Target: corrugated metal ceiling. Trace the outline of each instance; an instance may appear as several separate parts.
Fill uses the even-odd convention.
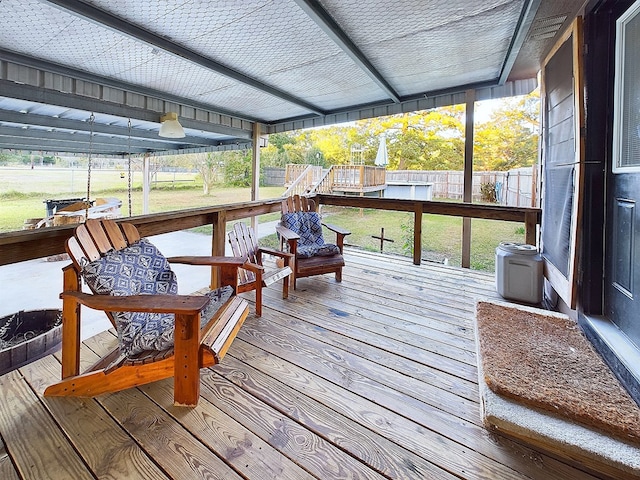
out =
[[[548,33],[549,18],[555,18],[555,30],[563,29],[581,8],[584,1],[522,0],[275,0],[171,0],[0,0],[0,148],[86,153],[91,131],[95,153],[113,154],[231,148],[250,141],[254,122],[261,122],[266,133],[457,103],[466,89],[477,88],[478,99],[528,92],[532,87],[542,56],[554,42],[554,32]],[[187,132],[186,139],[162,139],[157,136],[161,114],[175,110]],[[532,25],[545,26],[544,35],[528,35]]]

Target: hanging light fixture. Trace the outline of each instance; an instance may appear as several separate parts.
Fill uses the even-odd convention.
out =
[[[168,112],[160,118],[161,122],[159,133],[159,137],[172,138],[183,138],[186,136],[183,128],[181,124],[179,123],[177,113],[173,112]]]

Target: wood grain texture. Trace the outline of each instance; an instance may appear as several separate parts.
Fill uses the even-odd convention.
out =
[[[51,398],[42,403],[57,420],[60,427],[95,474],[100,478],[119,478],[136,479],[155,478],[159,479],[167,478],[154,462],[129,436],[120,426],[109,417],[104,415],[104,411],[95,400],[78,401],[67,398]],[[27,381],[35,391],[42,391],[45,386],[57,380],[60,365],[52,355],[20,369]],[[94,354],[93,359],[99,358]],[[85,354],[89,353],[85,348]]]
[[[20,478],[11,461],[11,458],[6,450],[5,445],[0,437],[0,477],[4,480],[19,480]]]
[[[223,376],[262,400],[338,446],[383,474],[393,478],[405,478],[409,473],[420,478],[437,478],[441,479],[456,478],[439,468],[384,437],[373,432],[348,417],[333,411],[328,411],[326,406],[300,391],[283,380],[283,376],[279,371],[277,377],[272,376],[273,371],[261,362],[264,352],[248,350],[241,352],[234,348],[234,353],[238,353],[238,359],[232,358],[215,370]],[[255,369],[252,363],[258,365]]]
[[[93,399],[42,398],[41,391],[59,367],[59,353],[24,368],[12,377],[0,377],[0,437],[7,443],[4,464],[0,455],[0,475],[6,466],[33,465],[37,475],[43,462],[52,463],[50,478],[70,479],[68,462],[91,470],[91,478],[129,478],[121,472],[131,472],[130,478],[221,478],[257,480],[272,479],[447,479],[523,478],[546,480],[606,478],[568,460],[562,461],[519,441],[487,431],[481,423],[474,351],[473,319],[476,299],[497,300],[493,275],[438,265],[415,266],[410,259],[348,250],[343,283],[337,283],[330,274],[305,280],[288,299],[282,299],[279,289],[265,289],[263,316],[249,315],[221,363],[200,370],[200,398],[196,408],[173,407],[173,382],[169,378]],[[82,342],[80,367],[83,371],[118,344],[113,329]],[[23,412],[36,412],[33,421],[16,424],[12,399],[16,396]],[[41,425],[46,429],[45,437],[57,437],[67,444],[64,456],[46,444]],[[21,448],[11,444],[19,429]],[[45,444],[42,453],[26,447]],[[253,293],[241,294],[244,301],[253,301]]]
[[[173,408],[167,411],[178,422],[194,434],[201,442],[220,455],[227,462],[243,475],[252,478],[280,480],[303,480],[315,478],[290,459],[281,453],[233,418],[222,411],[214,404],[207,402],[200,402],[197,408],[186,411],[182,409]],[[171,383],[166,381],[161,381],[141,387],[142,391],[157,403],[162,405],[170,403],[172,398]]]
[[[17,370],[0,377],[0,430],[3,440],[21,478],[34,480],[71,478],[76,479],[94,479],[93,475],[77,455],[66,437],[58,428],[56,423],[21,376]],[[25,432],[34,432],[30,435],[25,435]]]
[[[161,467],[172,479],[191,480],[197,478],[207,478],[223,480],[242,479],[235,471],[213,452],[191,435],[189,431],[171,418],[165,410],[153,402],[139,390],[132,389],[100,398],[100,403],[109,413]]]
[[[289,457],[295,460],[298,464],[318,478],[345,479],[379,479],[384,478],[369,467],[344,454],[334,445],[273,409],[235,385],[213,373],[209,375],[203,375],[203,384],[202,395],[263,439]]]

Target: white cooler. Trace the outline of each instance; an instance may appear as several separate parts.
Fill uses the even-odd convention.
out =
[[[496,249],[496,288],[499,294],[504,298],[531,304],[538,304],[542,302],[543,282],[543,261],[534,245],[521,244],[502,241]]]

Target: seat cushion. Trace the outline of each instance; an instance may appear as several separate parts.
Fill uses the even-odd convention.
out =
[[[335,245],[324,242],[320,215],[316,212],[293,212],[284,214],[281,219],[282,225],[298,234],[300,237],[298,244],[296,256],[299,258],[309,258],[315,256],[329,256],[340,253],[339,248]]]
[[[118,296],[157,294],[176,295],[178,291],[177,279],[168,262],[155,246],[146,239],[142,239],[123,249],[108,252],[100,258],[86,265],[82,271],[83,278],[94,293]],[[172,347],[174,342],[173,337],[175,318],[173,314],[165,313],[135,312],[114,312],[120,350],[123,357],[130,357],[149,350],[162,351]],[[206,323],[233,292],[231,286],[209,292],[210,302],[201,316],[202,324]]]

